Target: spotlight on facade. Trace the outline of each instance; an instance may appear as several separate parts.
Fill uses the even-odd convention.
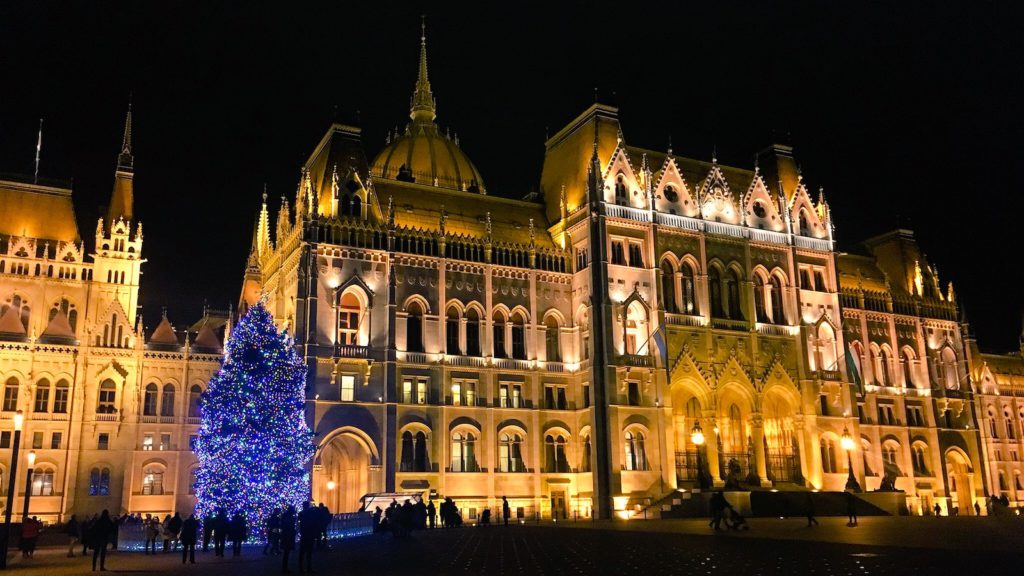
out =
[[[328,481],[326,486],[329,491],[333,491],[336,487],[336,482],[332,480]]]

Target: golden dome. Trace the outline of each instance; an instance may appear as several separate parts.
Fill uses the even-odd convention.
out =
[[[425,33],[421,37],[421,45],[418,77],[411,104],[410,117],[412,121],[406,126],[404,133],[389,136],[387,145],[375,158],[371,165],[371,174],[376,177],[417,183],[425,185],[474,192],[487,193],[480,173],[459,146],[457,136],[453,138],[441,132],[436,124],[436,103],[432,95],[427,73]]]

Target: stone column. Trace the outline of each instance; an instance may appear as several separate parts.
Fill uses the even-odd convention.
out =
[[[804,480],[805,485],[811,480],[812,464],[813,460],[809,456],[807,448],[807,443],[805,439],[805,422],[803,414],[798,414],[794,416],[794,433],[797,439],[797,444],[799,452],[801,474]]]
[[[704,410],[702,413],[702,426],[705,436],[705,450],[707,470],[712,480],[713,486],[718,487],[724,485],[721,476],[718,448],[718,438],[717,427],[714,410]]]
[[[763,422],[763,417],[759,412],[751,415],[750,422],[751,422],[753,449],[757,474],[761,482],[762,486],[770,486],[767,476],[767,465],[764,441]]]

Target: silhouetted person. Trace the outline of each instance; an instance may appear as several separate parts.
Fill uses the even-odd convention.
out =
[[[313,571],[312,566],[312,556],[315,543],[319,535],[319,528],[318,513],[315,509],[311,507],[309,501],[303,502],[303,510],[298,514],[299,526],[299,554],[298,565],[300,573]]]
[[[296,520],[295,511],[293,506],[289,506],[281,517],[281,523],[280,546],[282,553],[282,573],[289,573],[288,562],[290,554],[295,549],[296,527]]]
[[[75,515],[72,515],[65,527],[64,531],[69,540],[69,546],[67,556],[71,558],[75,556],[74,550],[81,537],[81,527]]]
[[[194,513],[190,517],[183,521],[179,536],[179,540],[182,545],[182,564],[185,564],[187,559],[190,563],[195,564],[195,550],[197,542],[199,523]]]
[[[810,493],[806,493],[806,505],[807,527],[817,526],[819,523],[815,517],[815,507],[813,499]]]
[[[114,524],[109,514],[108,510],[104,509],[100,517],[93,523],[91,528],[93,553],[92,570],[96,572],[98,559],[100,571],[106,571],[105,562],[107,547],[113,535],[114,529]]]
[[[212,538],[215,521],[213,516],[209,515],[203,518],[202,525],[203,540],[202,549],[204,552],[208,551],[209,545]]]
[[[274,509],[272,513],[267,519],[265,523],[265,530],[266,542],[263,551],[264,555],[269,553],[276,554],[280,553],[281,523],[281,515],[279,509]]]
[[[709,501],[709,506],[711,514],[711,519],[709,526],[716,530],[720,530],[722,521],[725,518],[726,510],[732,508],[721,491],[716,491],[711,497]]]
[[[246,539],[248,529],[244,515],[237,511],[231,519],[228,529],[228,533],[229,537],[232,542],[232,549],[234,558],[240,556],[241,552],[242,544]]]
[[[160,527],[158,517],[147,515],[144,523],[145,544],[144,549],[146,554],[156,554],[156,542],[160,531]]]
[[[213,522],[213,533],[215,553],[216,556],[223,557],[226,543],[229,521],[224,510],[220,508]]]
[[[481,526],[490,526],[491,512],[490,508],[485,508],[482,513],[481,522]]]
[[[21,528],[21,540],[19,546],[22,552],[22,558],[33,558],[41,528],[41,524],[36,517],[30,517],[23,520]]]
[[[382,523],[382,519],[383,511],[380,506],[376,506],[375,510],[372,515],[373,521],[373,532],[376,533],[380,532],[386,527]]]
[[[319,529],[318,539],[321,547],[325,546],[328,538],[328,531],[332,517],[332,514],[322,501],[317,508],[318,529]]]
[[[430,529],[434,529],[436,526],[437,512],[436,508],[432,499],[431,499],[426,507],[426,511],[428,523]]]
[[[502,496],[502,516],[504,525],[508,527],[510,515],[510,505],[508,501],[506,496]]]
[[[941,516],[942,511],[941,506],[937,503],[936,503],[933,508],[935,516],[939,517],[940,516]]]
[[[973,506],[975,511],[976,516],[980,516],[981,514],[981,510],[980,505],[976,501]]]
[[[176,550],[180,540],[180,534],[183,524],[183,520],[178,512],[176,512],[168,524],[169,531],[169,535],[173,549]]]
[[[856,497],[850,492],[846,492],[846,499],[848,518],[848,526],[856,526],[858,523],[856,506],[857,508]]]

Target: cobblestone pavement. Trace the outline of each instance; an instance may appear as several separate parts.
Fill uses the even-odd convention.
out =
[[[504,575],[739,575],[746,576],[806,574],[819,576],[916,575],[1024,575],[1024,546],[1008,552],[979,552],[922,547],[870,546],[817,541],[775,540],[754,535],[716,534],[711,536],[627,529],[527,526],[468,528],[414,534],[411,538],[395,541],[390,537],[363,537],[335,543],[315,555],[314,562],[318,574],[371,575],[389,574]],[[280,574],[280,559],[264,557],[257,548],[247,548],[241,558],[215,558],[211,552],[198,554],[197,565],[183,567],[177,554],[148,556],[135,552],[116,552],[108,556],[108,570],[117,573],[165,573],[226,576],[234,575],[255,576]],[[90,569],[89,558],[65,558],[62,550],[42,549],[33,560],[14,560],[11,571],[23,575],[82,574]],[[921,525],[927,530],[936,529],[936,538],[948,530]]]

